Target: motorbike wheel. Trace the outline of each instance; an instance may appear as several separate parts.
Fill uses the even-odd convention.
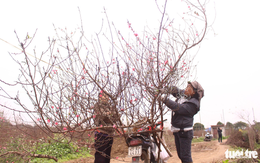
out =
[[[160,161],[157,161],[159,162],[155,161],[155,158],[152,152],[151,153],[151,163],[163,163],[165,162],[161,159],[158,160]]]
[[[142,150],[142,154],[139,158],[139,156],[136,157],[132,157],[132,163],[150,163],[149,160],[147,152],[144,150]]]
[[[142,153],[140,162],[143,163],[150,163],[149,160],[147,152],[148,151],[142,150]]]

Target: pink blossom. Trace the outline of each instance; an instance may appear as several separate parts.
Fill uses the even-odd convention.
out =
[[[95,116],[97,115],[93,115],[93,118],[97,117]]]
[[[167,64],[168,62],[168,60],[166,60],[164,64]]]
[[[116,157],[117,160],[119,157]]]
[[[76,115],[76,117],[79,117],[79,115]]]
[[[103,127],[103,125],[100,125],[100,127]]]
[[[68,129],[65,127],[62,129],[66,131]]]
[[[57,70],[52,70],[55,75],[57,72]]]
[[[87,135],[90,137],[90,134]]]
[[[137,33],[134,34],[137,38],[138,34]]]
[[[51,108],[54,108],[54,106],[51,106]]]
[[[135,68],[133,68],[133,71],[135,71]]]
[[[58,122],[55,122],[55,125],[58,125]]]
[[[48,120],[47,120],[49,124],[50,122],[49,118]]]

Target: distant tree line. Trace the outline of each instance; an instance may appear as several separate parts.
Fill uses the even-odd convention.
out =
[[[241,129],[243,130],[247,128],[248,126],[248,124],[244,122],[240,121],[239,121],[235,123],[234,124],[230,122],[227,122],[225,126],[227,130],[228,129],[232,129],[237,130]],[[194,130],[205,130],[205,126],[203,124],[199,123],[195,123],[193,127]],[[260,122],[255,122],[254,126],[257,127],[259,126],[260,129]],[[216,125],[224,125],[223,123],[219,121]]]

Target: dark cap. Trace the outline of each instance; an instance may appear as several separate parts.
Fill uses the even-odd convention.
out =
[[[192,86],[199,95],[199,100],[201,100],[201,99],[204,95],[204,90],[200,84],[196,81],[192,81],[194,82],[189,82],[187,83],[192,85]]]

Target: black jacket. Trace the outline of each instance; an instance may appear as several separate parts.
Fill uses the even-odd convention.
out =
[[[217,130],[219,135],[222,135],[222,129],[218,128],[218,130]]]
[[[172,116],[172,120],[171,122],[173,127],[179,128],[181,129],[189,127],[193,127],[193,117],[200,109],[200,102],[198,99],[194,98],[191,98],[185,102],[181,104],[178,103],[169,99],[168,99],[164,101],[165,105],[174,111],[176,113]],[[176,94],[172,94],[172,95],[176,97]]]

